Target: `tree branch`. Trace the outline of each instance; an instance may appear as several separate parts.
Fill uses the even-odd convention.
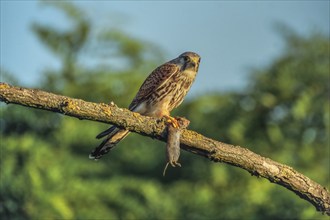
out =
[[[317,210],[330,216],[330,194],[327,189],[290,167],[261,156],[245,148],[228,144],[213,140],[193,131],[184,129],[181,138],[181,148],[192,153],[206,157],[215,162],[223,162],[244,169],[253,175],[263,177],[292,191],[303,199],[306,200],[315,206]],[[119,108],[114,104],[94,103],[59,95],[54,94],[35,89],[28,89],[19,87],[15,87],[5,83],[0,83],[0,101],[7,103],[12,103],[59,113],[77,118],[113,124],[137,133],[164,141],[166,141],[166,125],[163,120],[153,118],[134,114],[127,109]]]

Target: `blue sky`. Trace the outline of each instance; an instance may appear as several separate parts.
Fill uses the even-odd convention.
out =
[[[274,29],[274,22],[282,22],[302,34],[307,34],[314,29],[329,34],[329,1],[318,1],[311,1],[181,1],[177,2],[173,1],[75,1],[74,3],[83,8],[91,19],[101,25],[115,25],[123,29],[132,36],[150,41],[163,48],[167,59],[171,59],[185,51],[194,51],[201,55],[202,61],[198,76],[191,93],[240,89],[245,86],[250,68],[265,66],[280,54],[283,49],[283,43],[281,38]],[[1,1],[1,67],[13,74],[21,80],[21,85],[37,87],[37,82],[45,68],[57,68],[60,62],[39,42],[30,29],[32,22],[39,22],[66,27],[66,18],[58,11],[50,7],[42,7],[38,1]]]

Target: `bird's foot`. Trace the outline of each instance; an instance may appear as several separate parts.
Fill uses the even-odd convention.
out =
[[[163,116],[165,117],[167,123],[173,127],[175,128],[179,128],[180,127],[179,123],[177,119],[168,115]]]
[[[188,127],[190,123],[191,122],[187,119],[183,117],[175,117],[175,118],[168,115],[166,115],[163,117],[167,120],[165,121],[174,128],[179,129],[184,129]]]

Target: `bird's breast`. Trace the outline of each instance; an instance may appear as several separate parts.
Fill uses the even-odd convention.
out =
[[[159,115],[165,113],[169,114],[170,111],[180,105],[190,88],[196,76],[196,71],[187,70],[186,71],[180,72],[169,79],[152,93],[147,101],[148,115],[153,116]]]
[[[194,80],[194,79],[196,76],[197,72],[193,70],[185,70],[182,74],[186,76],[188,78],[192,80]]]

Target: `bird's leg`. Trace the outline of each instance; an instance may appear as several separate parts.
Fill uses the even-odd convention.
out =
[[[167,141],[166,150],[167,163],[165,167],[163,172],[163,176],[165,176],[165,173],[167,168],[169,164],[173,167],[177,166],[181,167],[181,165],[178,161],[180,154],[180,138],[182,129],[186,128],[189,125],[190,121],[184,118],[178,118],[176,119],[174,118],[177,124],[176,126],[173,122],[168,125],[168,137]]]

